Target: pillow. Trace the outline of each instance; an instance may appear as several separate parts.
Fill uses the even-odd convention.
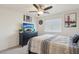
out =
[[[76,34],[71,38],[73,43],[77,43],[79,39],[79,34]]]

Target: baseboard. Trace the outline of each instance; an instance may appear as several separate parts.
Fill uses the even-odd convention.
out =
[[[4,51],[5,51],[16,48],[20,47],[22,47],[18,45],[16,46],[10,47],[6,49],[1,50],[0,53]]]

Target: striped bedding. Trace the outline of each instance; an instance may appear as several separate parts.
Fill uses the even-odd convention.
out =
[[[74,53],[78,53],[78,48],[72,44],[70,38],[65,36],[57,35],[45,34],[45,35],[34,37],[30,39],[29,44],[30,51],[40,54],[65,54]]]

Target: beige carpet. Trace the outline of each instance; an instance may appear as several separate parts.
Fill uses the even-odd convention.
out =
[[[28,46],[21,47],[17,46],[19,47],[15,47],[10,49],[5,50],[0,52],[0,54],[27,54],[28,52],[28,48],[27,50]]]

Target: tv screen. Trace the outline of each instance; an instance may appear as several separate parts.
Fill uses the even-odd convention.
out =
[[[27,23],[23,23],[23,28],[26,30],[24,31],[31,30],[32,32],[35,31],[34,26],[34,24]]]
[[[23,22],[23,27],[26,28],[34,28],[34,24],[24,23]]]

